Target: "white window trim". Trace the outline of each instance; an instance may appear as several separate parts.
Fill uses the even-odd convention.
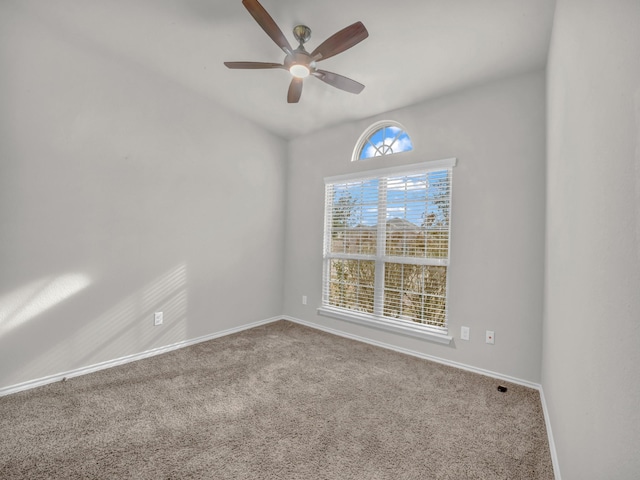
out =
[[[446,330],[423,324],[417,324],[391,319],[377,315],[367,314],[332,307],[324,305],[316,309],[319,315],[392,332],[443,344],[450,344],[453,339]],[[441,168],[453,168],[457,162],[456,158],[445,159],[414,164],[398,166],[328,177],[324,178],[325,185],[334,183],[347,182],[351,180],[360,180],[385,176],[402,175],[408,175]],[[408,258],[403,258],[403,262],[407,263]],[[449,249],[451,244],[451,240],[449,236]],[[447,284],[450,278],[447,274]],[[351,254],[348,258],[355,258]],[[326,231],[323,238],[326,240]]]
[[[417,324],[413,325],[409,323],[386,318],[378,317],[368,314],[361,314],[357,312],[347,312],[346,310],[335,308],[328,306],[323,306],[316,309],[319,315],[379,329],[382,330],[405,335],[444,344],[450,344],[453,339],[450,335],[439,332],[434,328],[425,325]]]
[[[360,180],[384,176],[407,175],[422,173],[426,170],[434,170],[440,168],[454,168],[457,162],[457,158],[453,157],[451,158],[405,165],[400,165],[373,170],[369,170],[334,176],[324,178],[325,184],[342,182],[352,180]]]

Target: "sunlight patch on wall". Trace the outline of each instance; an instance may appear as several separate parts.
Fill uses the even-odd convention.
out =
[[[56,277],[46,277],[31,283],[0,297],[0,336],[25,323],[49,309],[86,288],[91,282],[90,278],[83,274],[67,274]]]
[[[186,332],[187,300],[186,283],[186,266],[183,264],[169,270],[149,283],[133,294],[125,298],[90,322],[75,335],[70,338],[63,350],[73,353],[73,358],[80,361],[82,366],[94,363],[148,350],[148,349],[177,342],[184,339]],[[164,324],[159,326],[153,326],[153,313],[161,310],[164,315]]]
[[[68,369],[71,363],[75,369],[172,344],[186,339],[187,329],[187,293],[186,289],[187,275],[186,265],[182,264],[167,271],[132,294],[122,299],[101,314],[89,319],[78,329],[43,353],[51,364],[52,373]],[[40,364],[34,360],[20,370],[20,376],[28,378],[39,375]],[[153,326],[153,313],[161,310],[164,315],[164,323],[159,326]]]

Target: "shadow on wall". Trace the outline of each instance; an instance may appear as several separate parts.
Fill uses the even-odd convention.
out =
[[[185,264],[181,264],[162,274],[131,295],[124,298],[95,318],[83,324],[81,328],[61,334],[62,340],[45,349],[41,349],[13,371],[4,371],[0,383],[0,387],[16,383],[16,379],[28,380],[87,366],[171,344],[184,340],[187,333],[187,270]],[[59,305],[90,285],[92,281],[84,274],[69,274],[53,279],[44,279],[28,285],[0,298],[0,338],[24,326],[53,307]],[[153,313],[163,311],[164,323],[154,327]],[[42,374],[46,367],[48,373]]]

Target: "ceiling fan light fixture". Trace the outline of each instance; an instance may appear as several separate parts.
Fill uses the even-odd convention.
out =
[[[291,66],[289,70],[292,75],[297,78],[304,78],[308,77],[310,73],[310,69],[304,65],[299,64],[295,64]]]
[[[293,48],[273,19],[258,0],[241,0],[244,6],[258,24],[270,38],[286,55],[282,64],[267,62],[224,62],[225,66],[231,69],[287,69],[293,77],[287,95],[287,103],[298,103],[302,91],[303,79],[312,75],[327,84],[344,91],[356,94],[360,93],[365,86],[352,79],[330,72],[316,68],[316,62],[328,59],[353,47],[368,37],[368,32],[362,23],[358,21],[346,27],[329,37],[310,53],[303,47],[311,35],[311,29],[304,25],[298,25],[294,27],[294,36],[299,43],[297,49]]]

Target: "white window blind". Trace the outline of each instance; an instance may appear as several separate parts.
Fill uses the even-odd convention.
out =
[[[405,322],[446,333],[447,325],[447,271],[449,263],[452,173],[455,160],[443,161],[405,167],[405,171],[394,169],[367,173],[366,177],[326,179],[323,306],[371,316],[377,319]]]

